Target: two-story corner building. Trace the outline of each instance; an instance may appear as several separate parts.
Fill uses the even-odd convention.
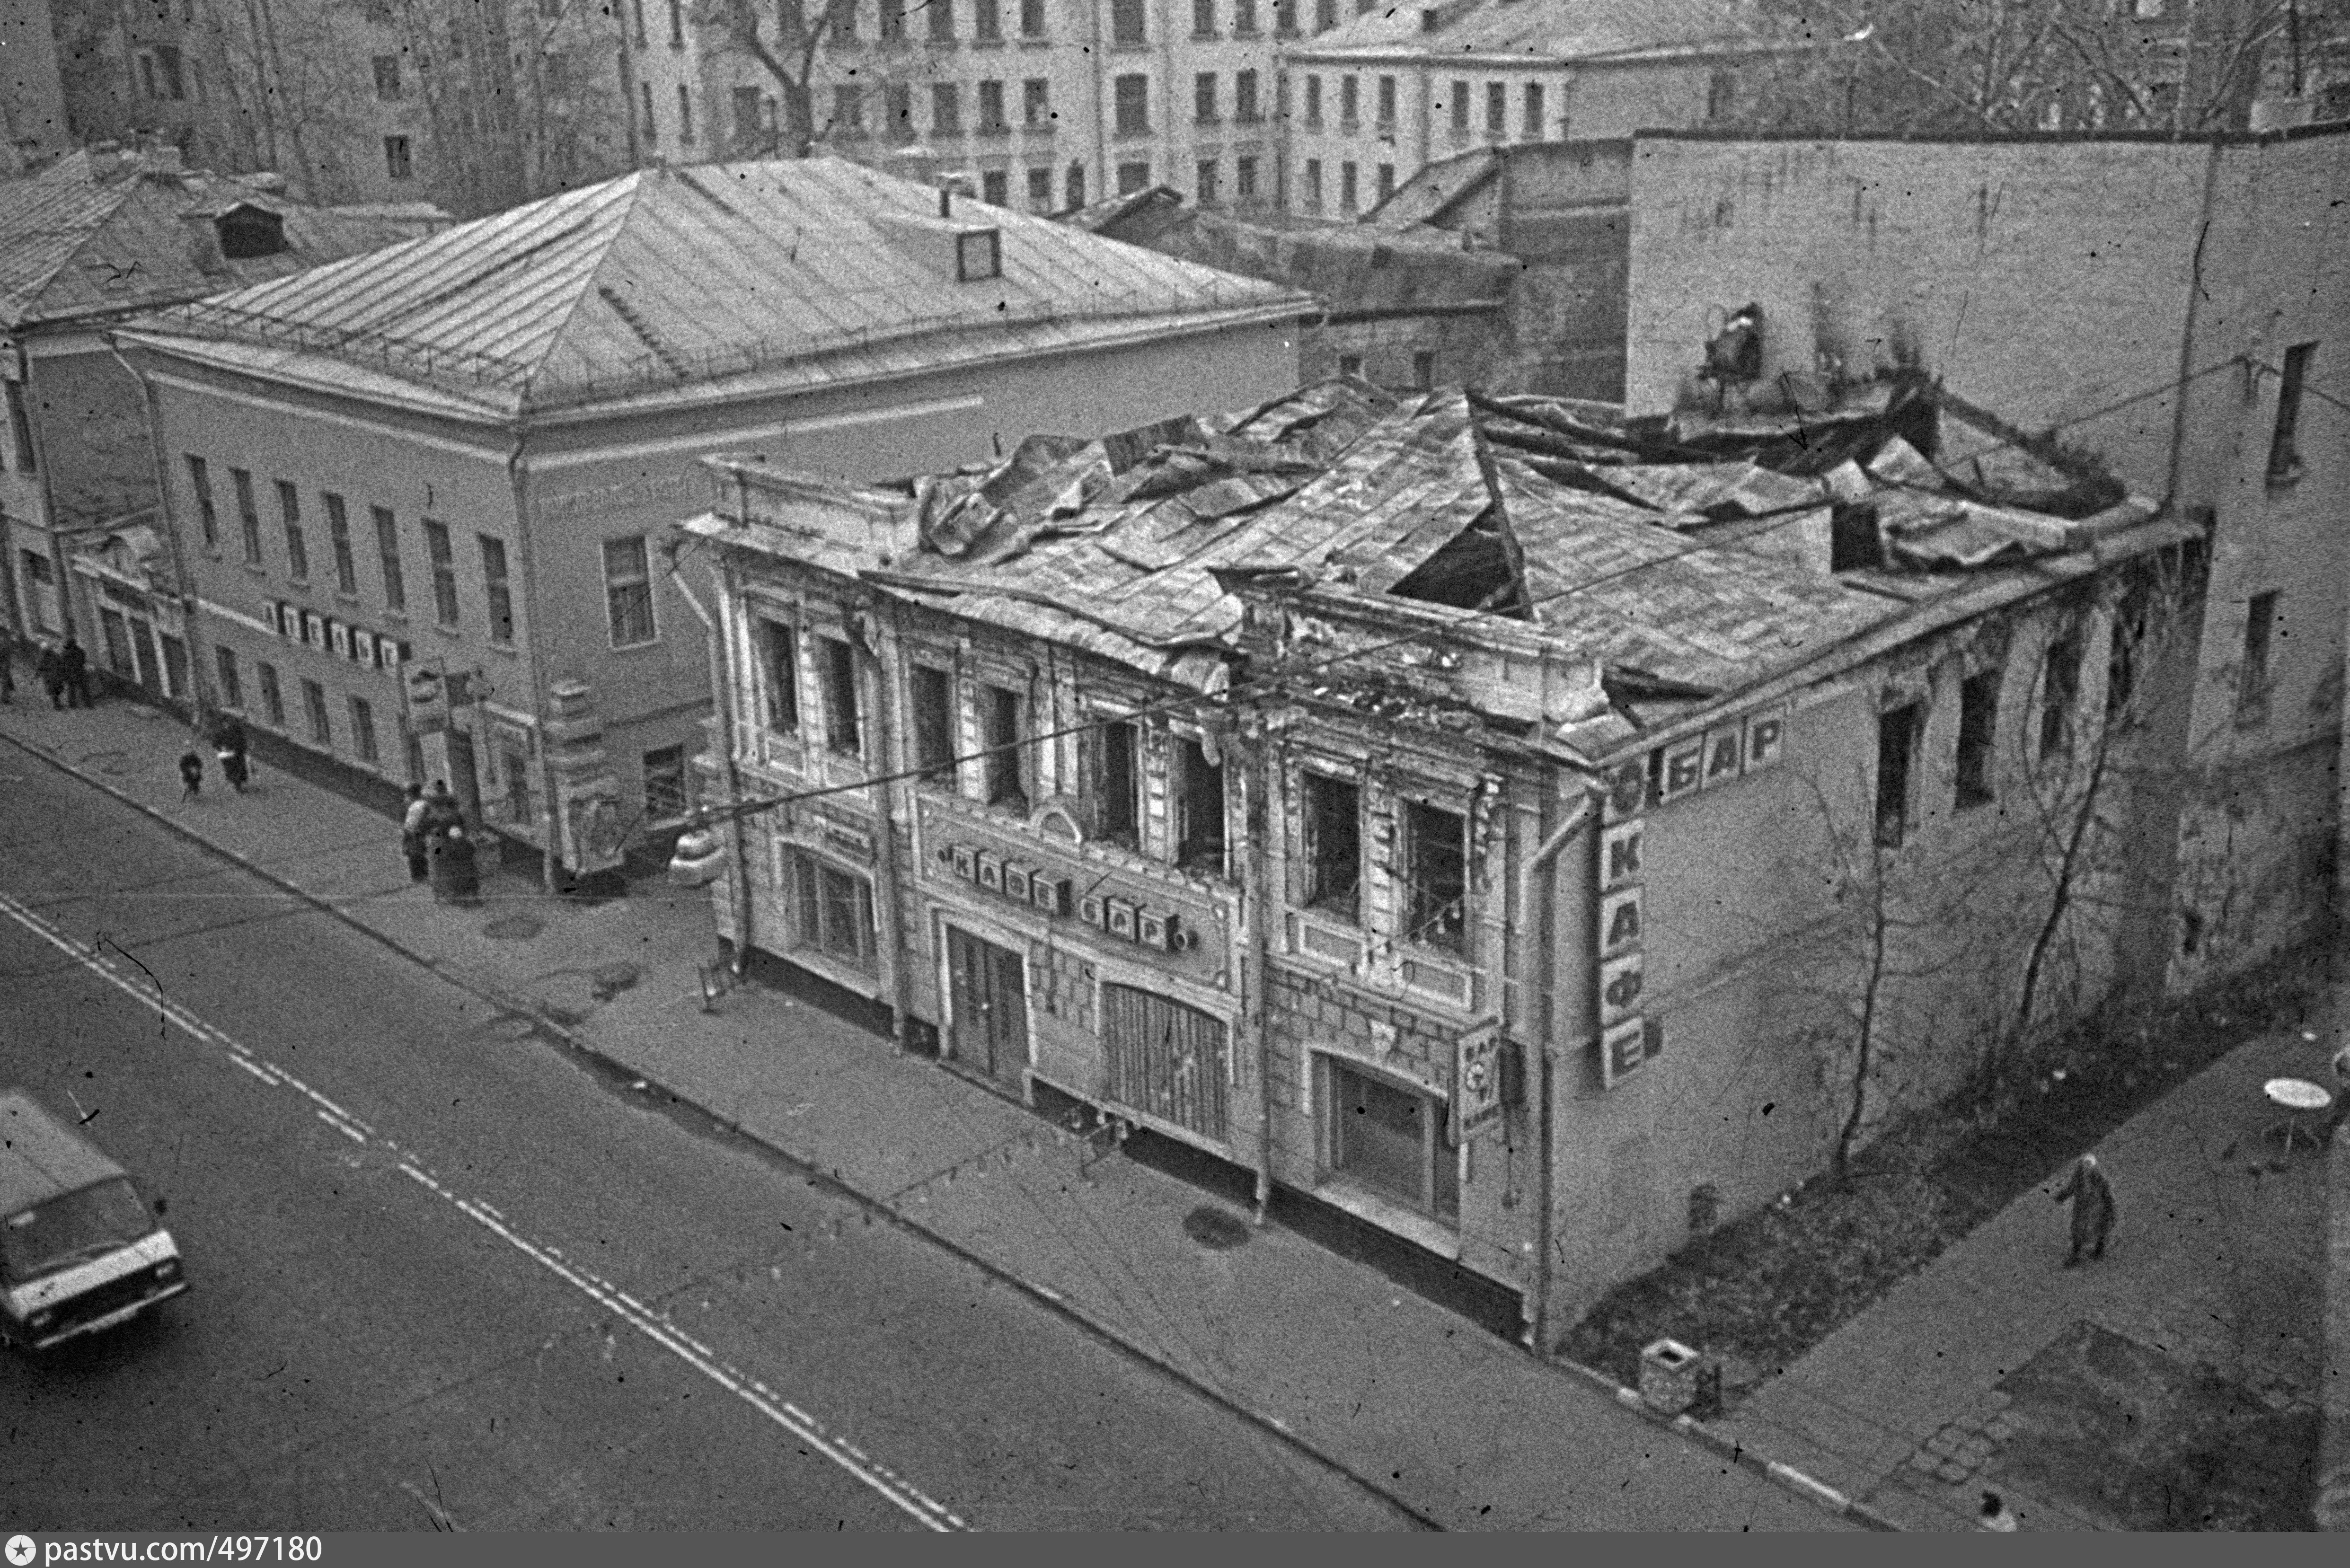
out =
[[[1821,47],[1818,40],[1784,39],[1767,28],[1759,12],[1734,0],[1694,0],[1665,5],[1622,5],[1601,0],[1447,0],[1442,4],[1372,8],[1348,24],[1284,51],[1291,110],[1284,123],[1288,211],[1349,220],[1372,210],[1427,164],[1482,146],[1625,138],[1640,129],[1704,126],[1736,102],[1742,71],[1786,50]]]
[[[847,488],[747,460],[721,462],[718,509],[683,524],[681,545],[712,556],[729,680],[702,775],[705,804],[733,826],[713,900],[729,940],[783,956],[937,1031],[941,1056],[1016,1092],[1055,1091],[1186,1143],[1430,1252],[1507,1293],[1546,1331],[1685,1238],[1697,1193],[1720,1215],[1761,1204],[1896,1115],[1958,1085],[2008,1033],[2074,1016],[2105,994],[2131,806],[2119,761],[2166,735],[2133,706],[2162,690],[2148,631],[2163,556],[2201,537],[2101,480],[2022,457],[1996,483],[1945,459],[1998,435],[1912,388],[1794,423],[1632,428],[1594,405],[1433,393],[1403,400],[1342,379],[1248,412],[1089,444],[1029,441],[1001,465],[902,486]],[[2041,852],[2053,827],[2094,800],[2102,835],[2054,898]],[[2031,961],[2045,977],[2022,1025],[2013,979]]]
[[[1966,400],[2099,458],[2133,488],[2212,519],[2210,597],[2184,757],[2173,778],[2173,840],[2152,850],[2178,899],[2164,918],[2143,921],[2137,970],[2181,989],[2253,961],[2319,929],[2334,892],[2349,561],[2339,521],[2350,504],[2344,330],[2350,317],[2350,210],[2337,203],[2350,179],[2350,126],[2253,136],[2076,135],[1953,140],[1824,140],[1662,134],[1639,137],[1634,164],[1628,406],[1638,414],[1721,400],[1782,406],[1824,369],[1911,363]],[[1704,378],[1688,348],[1753,305],[1760,307],[1752,379]]]
[[[209,299],[120,334],[152,395],[171,517],[204,621],[200,670],[218,703],[348,766],[393,781],[442,775],[495,832],[585,871],[616,865],[621,841],[682,816],[687,745],[709,706],[709,662],[702,629],[661,568],[657,534],[701,488],[701,454],[746,447],[836,475],[868,479],[974,462],[1032,428],[1086,432],[1295,386],[1300,296],[972,203],[833,159],[644,171],[290,281]]]
[[[96,147],[63,156],[34,174],[0,181],[0,389],[6,400],[0,437],[0,616],[23,634],[56,642],[73,630],[99,667],[159,696],[184,701],[191,693],[182,604],[153,512],[158,504],[156,468],[139,382],[109,350],[101,334],[137,314],[230,287],[273,279],[447,225],[433,207],[315,208],[286,201],[281,181],[186,170],[173,149],[129,152]]]

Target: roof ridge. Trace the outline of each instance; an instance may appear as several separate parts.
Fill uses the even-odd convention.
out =
[[[100,196],[109,198],[84,222],[57,223],[55,233],[73,234],[72,242],[61,250],[54,265],[33,275],[32,280],[11,293],[14,298],[23,302],[28,314],[62,273],[81,254],[137,192],[144,178],[135,171],[127,178],[110,181],[99,177],[88,149],[77,149],[33,181],[46,181],[52,175],[62,175],[77,159],[88,172],[88,182]],[[62,192],[69,182],[59,177],[51,188]],[[28,239],[38,237],[38,230],[20,236]],[[37,202],[42,198],[36,192],[32,199]]]
[[[629,187],[623,200],[616,204],[608,220],[609,228],[593,266],[587,268],[569,306],[546,334],[536,357],[529,362],[515,392],[526,405],[536,382],[554,358],[572,320],[577,317],[585,299],[592,294],[620,238],[626,234],[647,184],[648,171],[639,168],[619,178]],[[586,222],[593,223],[604,215],[590,212]],[[552,237],[532,247],[534,251],[551,242]]]

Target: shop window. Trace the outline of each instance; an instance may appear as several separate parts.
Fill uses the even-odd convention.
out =
[[[356,596],[358,589],[355,561],[345,500],[341,495],[323,492],[322,498],[329,524],[331,547],[338,592],[346,596]]]
[[[1361,789],[1355,782],[1313,772],[1300,774],[1305,877],[1302,901],[1308,908],[1352,921],[1359,918]]]
[[[2077,700],[2084,646],[2080,631],[2072,628],[2052,641],[2045,655],[2039,732],[2039,754],[2043,760],[2071,752],[2074,706]]]
[[[192,493],[196,504],[203,543],[207,550],[218,549],[218,526],[216,510],[205,459],[189,453],[184,457]]]
[[[1440,1219],[1457,1218],[1459,1202],[1457,1158],[1445,1138],[1446,1103],[1430,1094],[1380,1078],[1336,1058],[1326,1056],[1328,1164],[1332,1172],[1378,1194]]]
[[[1175,826],[1176,861],[1182,867],[1221,877],[1225,872],[1226,810],[1224,771],[1220,763],[1211,763],[1201,742],[1179,737],[1173,748],[1178,777],[1173,781],[1178,812]]]
[[[2248,724],[2260,722],[2266,718],[2272,678],[2272,659],[2279,596],[2274,590],[2252,595],[2248,601],[2244,627],[2237,708],[2238,722]]]
[[[309,576],[306,542],[302,525],[297,487],[290,482],[279,480],[276,486],[278,497],[288,559],[288,575],[295,582],[306,582]]]
[[[359,760],[370,765],[380,762],[379,743],[375,729],[371,703],[366,699],[354,695],[348,698],[348,715],[351,726],[353,752]]]
[[[764,687],[763,697],[764,722],[767,729],[779,734],[797,735],[799,721],[795,635],[791,627],[764,618],[756,620],[754,637]]]
[[[2277,409],[2267,465],[2267,480],[2270,484],[2286,483],[2298,477],[2304,466],[2298,447],[2298,429],[2306,379],[2316,345],[2304,343],[2287,348],[2280,375]]]
[[[330,748],[332,744],[331,721],[327,696],[322,685],[317,680],[304,679],[301,684],[307,717],[311,738],[318,746]]]
[[[1139,728],[1131,722],[1104,722],[1098,732],[1099,759],[1095,791],[1097,832],[1100,837],[1132,847],[1139,844]]]
[[[446,524],[426,518],[422,524],[428,547],[428,557],[432,576],[437,622],[445,628],[454,628],[459,623],[460,611],[452,543]]]
[[[913,710],[915,765],[921,770],[921,782],[951,789],[954,785],[956,752],[952,677],[947,670],[916,664],[911,670],[911,703]]]
[[[877,967],[871,885],[868,877],[837,868],[796,850],[785,851],[793,905],[793,938],[795,946],[871,973]]]
[[[689,814],[688,779],[685,746],[679,744],[645,752],[641,756],[645,818],[650,822],[661,823],[681,820]]]
[[[1881,712],[1878,720],[1876,810],[1876,843],[1884,847],[1899,847],[1906,839],[1910,823],[1910,778],[1918,733],[1922,728],[1922,706],[1912,702]]]
[[[648,644],[656,639],[651,578],[646,539],[642,535],[605,540],[602,548],[610,639],[614,648]]]
[[[1030,806],[1025,774],[1026,748],[1019,743],[1023,733],[1023,701],[1018,691],[991,685],[980,688],[979,705],[985,754],[983,767],[986,802],[1024,814]]]
[[[385,604],[389,610],[397,613],[404,612],[406,606],[404,584],[395,516],[390,508],[375,506],[371,510],[382,580]]]
[[[238,665],[234,650],[225,646],[215,645],[216,686],[220,701],[223,707],[233,710],[243,710],[244,703]]]
[[[827,745],[835,753],[848,757],[861,757],[861,720],[857,670],[853,648],[844,640],[828,637],[816,639],[825,691]]]
[[[1960,809],[1990,804],[1995,797],[1996,721],[2002,672],[1991,670],[1962,680],[1956,757],[1955,801]]]

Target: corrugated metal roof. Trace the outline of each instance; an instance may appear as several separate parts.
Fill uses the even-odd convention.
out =
[[[1698,53],[1715,54],[1774,48],[1772,33],[1749,0],[1480,0],[1446,5],[1405,5],[1378,7],[1287,51],[1292,58],[1307,62],[1318,56],[1361,53],[1523,57],[1557,61],[1603,63]],[[1443,20],[1433,32],[1424,26],[1423,11],[1439,9]]]
[[[1294,291],[1212,271],[1055,223],[960,199],[952,221],[940,220],[936,190],[833,158],[641,171],[307,275],[223,296],[141,326],[145,335],[188,348],[190,338],[276,343],[313,358],[369,366],[504,412],[576,406],[762,373],[795,383],[857,379],[975,356],[1076,344],[1147,324],[1202,325],[1236,313],[1271,317],[1312,306]],[[958,282],[955,233],[983,228],[1000,233],[1001,276]]]
[[[429,203],[320,209],[286,202],[267,179],[180,171],[137,153],[107,155],[79,150],[32,176],[0,180],[0,325],[12,328],[149,309],[293,274],[307,266],[379,248],[452,221]],[[191,223],[210,220],[244,204],[264,209],[283,220],[286,249],[272,256],[229,260],[214,245],[192,243]]]

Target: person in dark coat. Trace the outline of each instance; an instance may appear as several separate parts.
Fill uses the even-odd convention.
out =
[[[2067,1183],[2055,1196],[2055,1202],[2072,1201],[2070,1252],[2064,1266],[2072,1267],[2080,1263],[2085,1247],[2092,1258],[2101,1258],[2117,1213],[2114,1192],[2095,1155],[2084,1155],[2076,1164]]]
[[[178,766],[183,784],[182,800],[199,798],[203,772],[203,759],[197,750],[192,745],[180,757]]]
[[[412,882],[424,882],[430,875],[426,845],[425,827],[429,806],[422,786],[411,783],[407,788],[407,803],[402,818],[400,836],[401,847]]]
[[[42,686],[56,709],[65,708],[64,693],[66,683],[62,662],[57,650],[42,643],[36,662],[36,671]]]
[[[87,653],[72,634],[68,633],[59,656],[68,706],[88,708],[92,705],[89,689]]]
[[[234,790],[243,793],[248,775],[247,752],[248,740],[240,721],[234,715],[224,713],[216,717],[211,728],[212,743],[224,775]]]

